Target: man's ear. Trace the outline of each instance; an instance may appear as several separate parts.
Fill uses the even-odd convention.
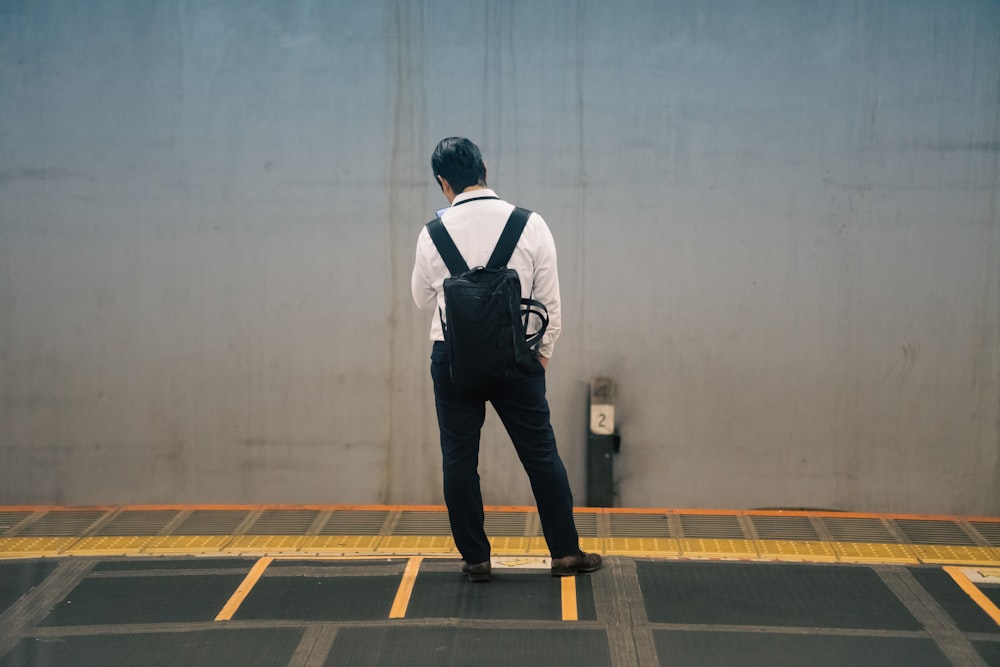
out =
[[[456,195],[447,179],[440,176],[437,176],[438,181],[442,191],[446,199],[451,203]]]

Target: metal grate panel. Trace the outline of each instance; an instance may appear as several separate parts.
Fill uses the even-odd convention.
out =
[[[403,511],[392,535],[409,536],[421,535],[434,536],[451,536],[451,531],[447,513],[438,511]]]
[[[231,535],[241,524],[249,516],[250,512],[245,510],[196,510],[177,527],[171,534],[176,535]]]
[[[955,521],[941,520],[897,519],[894,521],[912,544],[925,545],[976,546],[975,542]]]
[[[333,512],[319,531],[318,535],[363,535],[370,536],[379,535],[390,513],[388,510],[338,510]]]
[[[158,510],[154,511],[132,510],[126,510],[116,516],[96,533],[99,536],[157,536],[169,522],[178,516],[179,510]]]
[[[597,513],[574,513],[574,519],[577,530],[580,537],[596,537],[598,533]]]
[[[610,513],[609,517],[611,537],[641,537],[664,538],[673,537],[669,523],[666,515],[628,514]]]
[[[18,533],[18,537],[72,537],[80,535],[108,513],[102,510],[86,510],[82,511],[64,510],[54,510],[47,513],[42,517]]]
[[[973,521],[969,523],[985,540],[989,544],[994,547],[1000,547],[1000,522],[991,522]]]
[[[485,512],[485,530],[488,536],[525,536],[527,528],[528,514],[525,512]]]
[[[891,532],[886,526],[881,519],[864,517],[850,518],[824,517],[821,520],[835,541],[853,543],[893,543],[897,541]]]
[[[681,514],[680,516],[683,536],[687,538],[718,539],[747,539],[736,515]]]
[[[803,541],[817,541],[821,539],[807,516],[751,516],[750,518],[756,532],[761,539]]]
[[[13,528],[32,514],[32,512],[14,511],[7,511],[5,512],[0,512],[0,535]]]
[[[318,510],[268,510],[263,512],[246,532],[247,535],[304,535],[316,520],[319,514]]]

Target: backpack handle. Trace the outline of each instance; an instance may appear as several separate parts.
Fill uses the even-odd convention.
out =
[[[521,314],[522,328],[525,334],[527,344],[530,350],[535,350],[540,343],[549,323],[546,306],[539,301],[531,299],[521,298]],[[529,336],[528,334],[529,322],[532,316],[537,317],[540,323],[540,328],[535,332]]]

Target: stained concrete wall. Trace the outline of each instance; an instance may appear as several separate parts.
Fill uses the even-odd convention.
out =
[[[241,0],[138,2],[4,0],[0,16],[0,503],[247,502],[440,503],[437,433],[427,369],[429,316],[413,308],[407,286],[416,234],[442,201],[427,170],[430,151],[441,136],[464,134],[480,143],[500,195],[545,214],[559,245],[565,330],[548,374],[554,426],[582,504],[587,381],[597,374],[616,380],[623,450],[617,461],[620,505],[691,507],[814,507],[915,512],[1000,513],[1000,87],[1000,3],[989,1],[510,2]],[[480,465],[487,503],[530,504],[530,492],[501,428],[488,420]]]

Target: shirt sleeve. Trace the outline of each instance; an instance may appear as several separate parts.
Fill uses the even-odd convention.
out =
[[[555,344],[561,332],[561,306],[556,249],[553,237],[544,219],[536,214],[539,223],[537,232],[539,241],[534,259],[532,291],[532,297],[546,306],[549,322],[539,348],[539,355],[548,358],[552,356]]]
[[[433,286],[428,259],[427,246],[431,242],[425,226],[420,233],[417,244],[414,266],[411,278],[411,290],[414,301],[421,310],[433,310],[437,303],[437,293]]]

